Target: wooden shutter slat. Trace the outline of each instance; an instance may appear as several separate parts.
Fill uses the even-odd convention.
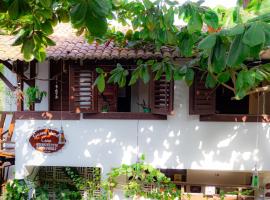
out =
[[[85,67],[74,66],[70,66],[70,111],[78,113],[82,112],[86,112],[93,113],[97,112],[97,97],[98,97],[96,88],[94,87],[93,86],[96,75],[94,69]]]
[[[189,101],[189,113],[192,115],[201,115],[214,114],[216,109],[216,94],[214,90],[210,88],[206,88],[205,86],[205,82],[201,79],[202,75],[202,73],[198,72],[195,73],[195,78],[193,84],[190,88],[189,95],[190,100]]]
[[[109,77],[108,75],[105,79],[106,83],[105,89],[103,93],[98,95],[98,110],[99,112],[103,112],[105,107],[109,108],[108,109],[108,112],[117,112],[118,98],[118,88],[116,84],[111,84],[107,83]],[[114,69],[114,66],[109,66],[105,67],[102,67],[102,68],[106,73],[110,73],[110,71]]]
[[[164,75],[161,76],[160,80],[154,80],[154,76],[152,75],[150,83],[150,104],[152,113],[166,115],[171,113],[173,109],[173,101],[174,95],[173,97],[174,91],[174,85],[173,81],[166,81],[166,76]]]

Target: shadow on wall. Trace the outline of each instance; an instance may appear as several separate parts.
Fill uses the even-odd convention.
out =
[[[33,149],[28,140],[34,130],[40,127],[48,127],[60,128],[62,122],[58,121],[41,121],[18,120],[16,124],[16,176],[24,176],[25,171],[23,166],[35,166],[39,165],[50,166],[95,166],[103,168],[103,173],[107,173],[112,167],[116,167],[123,163],[128,164],[136,162],[138,153],[145,154],[147,162],[152,164],[156,167],[163,168],[211,169],[224,170],[250,170],[254,167],[256,159],[258,162],[258,167],[265,170],[270,170],[270,162],[268,161],[270,136],[270,124],[244,123],[199,122],[198,116],[188,116],[188,105],[187,88],[180,84],[176,84],[175,115],[164,121],[112,120],[95,120],[63,121],[63,125],[67,143],[62,150],[51,155],[38,152]],[[257,150],[256,145],[257,132],[259,135],[259,143]]]

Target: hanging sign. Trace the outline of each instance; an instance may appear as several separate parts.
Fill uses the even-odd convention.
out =
[[[61,149],[62,149],[66,142],[66,140],[62,129],[59,131],[52,129],[48,128],[44,128],[35,131],[30,138],[29,141],[33,148],[37,150],[38,151],[45,153],[53,153],[58,151]]]

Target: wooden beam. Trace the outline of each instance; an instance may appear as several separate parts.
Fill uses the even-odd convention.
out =
[[[1,63],[7,68],[11,71],[17,74],[17,76],[19,71],[20,73],[21,69],[19,68],[23,67],[22,64],[23,62],[21,61],[17,62],[17,66],[15,69],[14,65],[6,61],[0,60],[0,64]],[[31,86],[31,81],[29,80],[28,79],[25,75],[21,74],[19,74],[20,77],[21,75],[21,79],[28,85]],[[34,63],[36,62],[34,61],[33,61]]]
[[[21,120],[80,120],[80,114],[76,113],[72,113],[68,111],[30,111],[25,111],[23,112],[16,112],[15,114],[15,118]]]
[[[17,97],[17,111],[23,111],[24,109],[24,104],[23,100],[20,96],[19,94]],[[23,91],[23,82],[20,76],[18,74],[17,77],[17,83],[20,90]]]
[[[0,140],[3,140],[4,125],[6,117],[6,113],[1,113],[0,128]],[[3,144],[1,142],[0,146],[0,150],[4,149],[3,148]]]
[[[29,80],[29,78],[24,75],[24,62],[22,61],[18,61],[16,65],[16,69],[15,72],[20,79],[28,85],[31,86],[32,84],[31,80]]]
[[[106,113],[83,113],[83,119],[112,119],[117,120],[115,119],[122,120],[167,120],[167,116],[165,115],[161,115],[150,113],[142,113],[124,112],[110,112]]]
[[[12,64],[7,61],[0,60],[0,63],[4,65],[6,67],[11,71],[14,71],[14,68]]]
[[[0,78],[11,91],[15,91],[16,87],[3,75],[0,71]]]

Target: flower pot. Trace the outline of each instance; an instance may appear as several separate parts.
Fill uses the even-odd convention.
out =
[[[143,107],[143,112],[146,113],[150,113],[151,111],[151,109],[146,107],[144,109]]]
[[[41,103],[42,99],[37,99],[39,98],[35,99],[35,103]]]

